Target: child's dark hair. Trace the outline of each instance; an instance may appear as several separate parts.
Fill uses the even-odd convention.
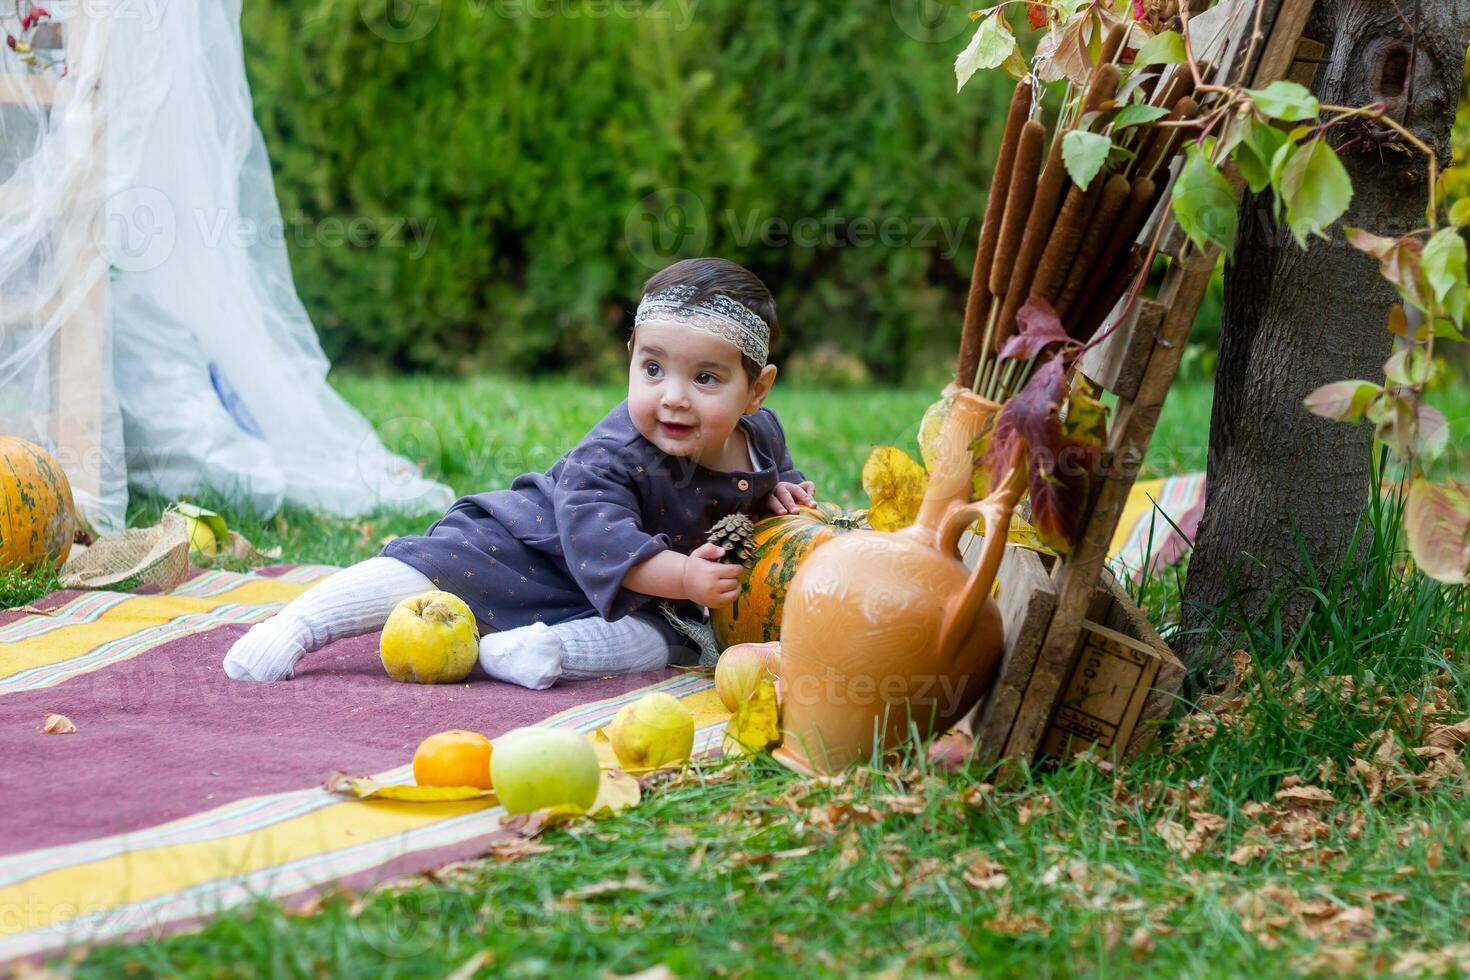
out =
[[[768,324],[770,334],[768,350],[774,350],[780,334],[773,297],[763,282],[755,275],[737,263],[721,258],[694,258],[677,262],[659,271],[647,280],[643,288],[643,297],[676,285],[692,286],[696,292],[683,305],[692,307],[711,295],[721,294],[737,301],[762,318]],[[752,384],[759,376],[763,368],[747,355],[742,354],[740,362]]]

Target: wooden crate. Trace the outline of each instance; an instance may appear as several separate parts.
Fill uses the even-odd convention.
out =
[[[1089,623],[1112,630],[1142,651],[1152,651],[1158,661],[1143,670],[1152,674],[1146,698],[1126,706],[1136,717],[1119,716],[1117,757],[1125,760],[1144,746],[1175,704],[1185,671],[1109,573],[1104,562],[1218,257],[1217,249],[1194,250],[1171,219],[1167,194],[1139,239],[1150,242],[1157,232],[1170,265],[1155,299],[1141,299],[1129,310],[1123,300],[1109,319],[1119,321],[1107,340],[1088,352],[1077,369],[1084,380],[1118,396],[1097,481],[1072,552],[1047,567],[1036,554],[1010,548],[998,574],[997,597],[1005,623],[1005,650],[996,683],[963,724],[976,738],[982,760],[1038,760],[1059,747],[1071,752],[1082,746],[1058,733],[1058,712],[1067,708],[1070,688]],[[1259,0],[1259,16],[1241,16],[1214,81],[1246,79],[1257,89],[1286,76],[1309,84],[1320,46],[1300,36],[1315,0]],[[1250,34],[1259,22],[1264,43],[1251,45]],[[1231,176],[1238,193],[1239,175]]]

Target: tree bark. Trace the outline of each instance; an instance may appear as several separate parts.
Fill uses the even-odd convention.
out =
[[[1392,340],[1384,325],[1395,291],[1379,274],[1376,261],[1345,244],[1343,225],[1396,235],[1423,225],[1428,189],[1426,162],[1381,125],[1356,122],[1330,132],[1353,181],[1354,201],[1327,241],[1315,238],[1305,252],[1272,220],[1270,196],[1243,201],[1235,265],[1226,267],[1224,307],[1207,466],[1208,497],[1186,585],[1180,654],[1187,664],[1220,663],[1231,649],[1231,635],[1208,630],[1222,604],[1249,614],[1295,570],[1306,570],[1303,555],[1323,574],[1338,566],[1369,498],[1370,433],[1367,429],[1316,418],[1303,409],[1303,398],[1321,384],[1348,378],[1380,379]],[[1384,100],[1392,117],[1430,145],[1445,164],[1470,38],[1470,4],[1463,0],[1319,0],[1305,33],[1327,45],[1312,88],[1324,103],[1353,106]],[[1288,603],[1286,617],[1299,623],[1308,603]]]

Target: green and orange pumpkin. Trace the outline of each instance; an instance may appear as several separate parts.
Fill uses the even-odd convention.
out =
[[[69,483],[57,461],[41,447],[14,436],[0,436],[0,568],[18,567],[29,570],[48,557],[58,567],[65,562],[72,545],[75,529],[72,497]]]
[[[783,608],[789,585],[801,562],[812,550],[836,536],[850,530],[869,527],[865,511],[849,512],[834,504],[820,501],[813,507],[800,505],[796,514],[772,515],[754,524],[752,565],[740,575],[741,591],[733,604],[711,610],[711,625],[721,650],[740,643],[762,643],[779,639]]]

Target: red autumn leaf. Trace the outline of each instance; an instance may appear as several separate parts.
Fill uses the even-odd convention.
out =
[[[1033,30],[1041,30],[1047,23],[1046,9],[1042,3],[1033,2],[1028,4],[1027,15],[1028,23]]]
[[[1031,502],[1033,524],[1044,543],[1060,553],[1067,552],[1079,529],[1078,522],[1091,491],[1093,474],[1096,470],[1101,448],[1080,441],[1064,440],[1061,449],[1050,470],[1038,470],[1039,461],[1033,453],[1033,464],[1028,492]]]
[[[997,485],[1006,475],[1016,438],[1024,441],[1031,459],[1055,460],[1061,448],[1062,438],[1060,419],[1060,408],[1065,398],[1065,359],[1059,355],[1047,360],[1035,371],[1025,386],[1007,401],[996,421],[995,433],[991,441],[990,465],[993,485]],[[1038,478],[1033,464],[1032,481]]]
[[[1054,343],[1069,343],[1070,339],[1053,307],[1044,298],[1033,296],[1021,307],[1016,316],[1019,332],[1007,339],[1000,352],[1001,359],[1019,358],[1032,361],[1048,346]]]

